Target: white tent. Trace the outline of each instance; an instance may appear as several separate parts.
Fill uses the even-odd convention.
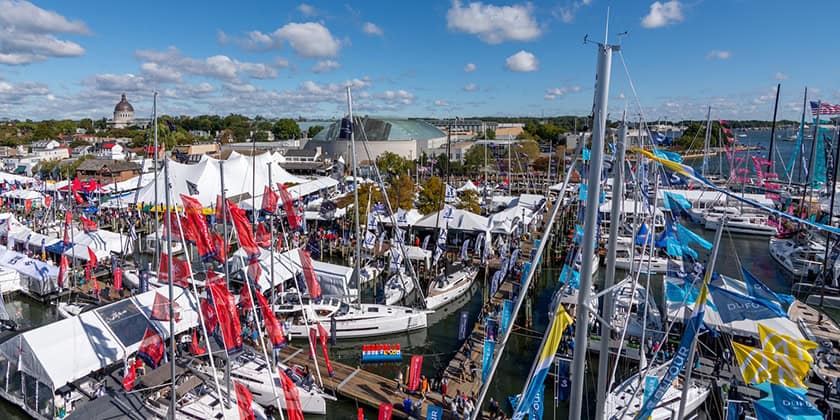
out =
[[[479,190],[477,186],[470,180],[467,180],[461,187],[456,190],[458,192],[473,191],[478,192]]]
[[[297,184],[288,188],[293,197],[300,194],[307,195],[336,184],[328,178],[323,178],[313,181],[290,174],[278,164],[275,158],[269,152],[253,156],[246,156],[233,152],[223,164],[224,168],[225,187],[228,197],[250,194],[254,188],[258,203],[266,185],[270,184],[273,189],[277,190],[277,184]],[[215,207],[216,197],[221,191],[221,180],[220,161],[204,155],[197,164],[185,164],[169,161],[169,167],[172,203],[181,205],[181,194],[194,196],[204,207]],[[140,190],[137,201],[148,204],[155,203],[155,183],[151,182]],[[158,176],[157,194],[158,203],[162,205],[165,201],[163,171]],[[268,169],[271,165],[271,183],[269,183]]]
[[[17,190],[12,190],[2,193],[2,197],[7,199],[26,200],[32,200],[33,204],[38,204],[43,203],[44,195],[37,191],[32,190],[16,189]]]
[[[120,193],[137,190],[138,186],[138,180],[141,189],[154,181],[154,174],[142,174],[142,175],[131,178],[127,180],[105,185],[101,188],[102,192],[107,194]]]
[[[43,246],[49,246],[59,241],[57,238],[40,234],[32,231],[28,228],[23,228],[9,235],[9,242],[14,241],[24,244],[29,244],[30,250],[39,250]]]
[[[338,296],[345,297],[354,294],[348,287],[353,273],[353,268],[319,261],[312,259],[313,266],[324,296]],[[275,286],[294,278],[295,273],[302,271],[298,250],[294,249],[283,253],[274,252],[274,282]],[[261,248],[259,259],[261,274],[257,282],[260,290],[270,290],[271,282],[271,270],[272,260],[270,251]],[[247,270],[247,257],[245,251],[241,248],[232,254],[230,261],[232,273],[238,270]]]
[[[405,219],[405,223],[401,223],[397,222],[400,227],[412,226],[425,217],[416,209],[412,208],[406,212]],[[391,221],[391,217],[376,213],[376,217],[378,222],[388,226],[392,225]],[[398,215],[394,214],[394,220],[396,221],[397,216]],[[349,209],[351,206],[348,206]]]
[[[21,275],[21,282],[27,291],[40,295],[44,295],[52,292],[58,290],[57,280],[58,272],[58,268],[51,264],[38,260],[30,258],[20,253],[0,247],[0,266],[13,270]]]
[[[132,249],[130,236],[126,235],[122,235],[102,229],[91,232],[86,232],[74,228],[71,237],[74,246],[81,247],[84,252],[86,259],[87,253],[86,248],[89,247],[99,256],[101,251],[106,257],[112,253],[122,254],[124,249]],[[75,257],[80,258],[79,254],[77,249]],[[69,255],[70,249],[65,254]]]
[[[462,209],[453,208],[451,218],[444,218],[441,211],[429,214],[415,223],[413,227],[428,228],[432,229],[441,227],[445,222],[448,229],[481,232],[487,232],[489,228],[488,218],[478,215]]]
[[[25,373],[53,391],[86,376],[95,371],[122,362],[137,351],[147,328],[153,328],[165,339],[169,337],[169,321],[158,321],[149,319],[156,293],[168,296],[167,287],[162,287],[148,292],[25,332],[0,344],[0,354],[12,364],[11,368]],[[175,301],[180,307],[180,318],[175,324],[175,333],[180,334],[198,325],[197,305],[191,295],[176,285],[175,290]],[[21,364],[15,367],[19,359]]]
[[[490,216],[489,221],[490,229],[492,233],[507,234],[511,233],[520,221],[524,219],[525,225],[530,225],[534,217],[534,211],[525,206],[519,205],[514,205]]]
[[[39,181],[34,178],[5,172],[0,172],[0,183],[6,182],[11,183],[17,182],[26,184],[27,183],[35,183]]]

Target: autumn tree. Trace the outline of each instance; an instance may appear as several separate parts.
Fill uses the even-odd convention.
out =
[[[414,207],[414,200],[415,194],[414,187],[414,183],[410,176],[400,175],[393,178],[387,191],[390,204],[393,211],[396,212],[398,208],[409,210]]]
[[[429,214],[441,210],[443,206],[442,204],[445,192],[442,180],[439,177],[433,176],[423,185],[423,189],[419,192],[418,211],[422,214]]]
[[[480,214],[481,209],[478,192],[471,190],[467,190],[462,193],[459,202],[456,206],[457,208],[466,210],[476,214]]]

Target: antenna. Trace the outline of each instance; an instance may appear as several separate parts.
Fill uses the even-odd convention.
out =
[[[608,45],[608,35],[609,25],[610,9],[608,5],[607,10],[605,26],[605,32],[604,45]]]

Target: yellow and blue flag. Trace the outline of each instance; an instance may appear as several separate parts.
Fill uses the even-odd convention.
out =
[[[512,418],[515,420],[521,420],[530,412],[533,404],[543,387],[544,381],[550,369],[561,340],[563,333],[573,321],[571,317],[565,310],[562,305],[558,305],[558,310],[552,322],[541,351],[538,356],[537,362],[532,377],[528,383],[524,393],[524,397],[520,399],[514,410]]]
[[[765,352],[780,353],[785,354],[795,359],[802,360],[809,363],[813,363],[814,359],[808,351],[816,349],[818,344],[809,340],[803,340],[797,339],[785,334],[780,333],[760,323],[758,323],[758,330],[762,348]]]
[[[756,384],[768,381],[772,383],[793,388],[805,388],[803,381],[810,368],[807,362],[793,359],[783,354],[766,352],[759,349],[732,342],[733,348],[744,382],[748,384]]]

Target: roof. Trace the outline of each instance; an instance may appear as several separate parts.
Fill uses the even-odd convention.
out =
[[[125,94],[122,94],[120,102],[115,106],[114,112],[134,112],[133,106],[127,101],[126,96]]]
[[[310,149],[290,149],[292,150],[287,150],[284,154],[285,157],[312,157],[314,158],[317,154],[318,150],[314,149],[308,150]]]
[[[366,117],[361,119],[361,123],[354,124],[354,134],[356,139],[371,141],[395,141],[418,140],[428,140],[446,137],[445,133],[436,127],[424,121],[392,118]],[[340,130],[340,120],[313,136],[312,141],[336,141]]]
[[[413,227],[428,228],[434,229],[441,227],[446,220],[448,229],[483,232],[489,231],[490,225],[488,218],[478,215],[462,209],[453,208],[451,218],[446,219],[440,215],[441,211],[429,214],[415,223]]]
[[[112,149],[116,144],[117,143],[107,143],[103,145],[102,148],[108,150]]]
[[[90,159],[84,161],[78,166],[77,171],[90,172],[98,172],[106,168],[112,172],[133,171],[131,170],[140,171],[140,166],[136,163],[128,161],[109,159]]]

